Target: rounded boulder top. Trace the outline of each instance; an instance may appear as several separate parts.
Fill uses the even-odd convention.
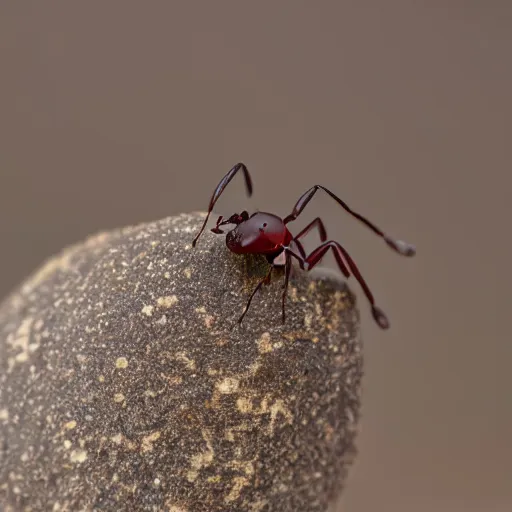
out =
[[[359,419],[362,358],[358,313],[354,297],[343,280],[320,273],[306,273],[295,268],[290,282],[284,325],[281,320],[282,270],[272,274],[272,281],[257,293],[241,326],[237,322],[253,289],[269,268],[264,257],[233,255],[226,247],[224,237],[205,232],[194,249],[191,243],[204,218],[204,213],[191,213],[97,235],[63,251],[43,265],[0,305],[0,503],[2,510],[61,511],[91,510],[114,511],[221,512],[237,511],[300,512],[325,512],[339,496],[356,451],[354,444]]]

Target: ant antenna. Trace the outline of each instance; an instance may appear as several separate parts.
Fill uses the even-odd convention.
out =
[[[191,246],[195,247],[198,239],[206,227],[209,217],[217,201],[226,187],[240,169],[243,171],[245,179],[248,197],[252,195],[252,181],[247,167],[242,163],[237,163],[221,180],[217,186],[210,200],[208,212],[203,224],[199,232],[194,239]]]

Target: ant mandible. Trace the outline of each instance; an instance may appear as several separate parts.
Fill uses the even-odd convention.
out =
[[[282,296],[282,321],[285,322],[285,305],[289,280],[292,264],[292,258],[296,258],[302,270],[311,270],[319,263],[328,250],[332,250],[337,263],[341,271],[346,278],[353,274],[361,286],[370,304],[373,317],[378,325],[384,329],[389,328],[389,321],[383,311],[376,306],[373,295],[353,260],[346,250],[336,241],[328,241],[325,226],[318,216],[298,234],[293,237],[286,225],[297,218],[320,188],[328,194],[349,213],[363,223],[386,242],[388,246],[403,256],[413,256],[416,252],[415,247],[403,241],[392,239],[364,217],[351,209],[347,204],[326,188],[320,185],[314,185],[301,196],[288,216],[283,219],[276,215],[264,212],[256,212],[251,215],[246,211],[232,215],[226,220],[220,216],[211,232],[218,234],[224,234],[220,226],[231,224],[236,226],[226,234],[226,244],[229,250],[237,254],[261,254],[265,256],[270,265],[268,273],[257,285],[249,298],[244,311],[237,323],[241,323],[250,306],[252,300],[262,285],[270,283],[272,269],[285,266],[285,278]],[[211,198],[207,215],[201,228],[192,243],[193,248],[204,230],[215,204],[229,183],[239,171],[243,171],[248,196],[252,196],[252,181],[247,167],[242,163],[237,163],[222,179],[217,186]],[[307,256],[300,239],[313,229],[317,227],[322,243]],[[291,248],[292,244],[296,247],[297,253]]]

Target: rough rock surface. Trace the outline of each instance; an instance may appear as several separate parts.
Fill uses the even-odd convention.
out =
[[[291,281],[285,326],[280,316],[281,273],[256,296],[241,328],[235,325],[250,292],[269,267],[263,258],[235,256],[227,250],[223,238],[207,231],[193,250],[190,243],[201,222],[204,214],[190,214],[99,235],[68,249],[43,266],[0,306],[0,506],[5,511],[76,511],[80,510],[198,512],[235,511],[324,512],[340,492],[355,453],[354,442],[359,414],[362,359],[358,314],[352,294],[342,281],[326,277],[314,279],[298,270]]]

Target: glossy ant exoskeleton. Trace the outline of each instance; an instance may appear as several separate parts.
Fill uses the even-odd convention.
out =
[[[263,284],[270,282],[272,270],[276,267],[285,267],[285,279],[282,296],[282,320],[285,321],[285,303],[292,262],[292,258],[296,259],[303,270],[310,270],[318,264],[330,248],[342,273],[348,278],[352,273],[358,281],[371,305],[372,315],[379,326],[384,329],[389,328],[389,321],[381,309],[376,306],[373,295],[354,262],[346,250],[337,241],[327,241],[327,235],[323,222],[320,218],[316,218],[294,237],[286,227],[289,222],[296,220],[317,191],[321,188],[348,212],[363,223],[379,236],[394,250],[403,256],[413,256],[416,252],[415,247],[403,241],[392,239],[364,217],[354,211],[344,202],[329,190],[320,185],[314,185],[299,198],[291,214],[283,219],[271,213],[257,212],[251,215],[246,211],[231,215],[226,221],[221,215],[211,231],[217,234],[224,234],[220,227],[231,223],[236,226],[226,234],[226,242],[228,249],[237,254],[264,254],[270,265],[268,273],[257,285],[248,300],[246,307],[239,320],[241,323],[248,310],[253,297]],[[193,248],[204,229],[216,202],[232,178],[242,169],[244,175],[248,194],[252,196],[252,183],[247,167],[242,163],[237,163],[220,181],[211,198],[206,218],[199,232],[192,242]],[[314,228],[318,229],[322,243],[307,256],[300,240]],[[297,248],[297,253],[291,248],[292,244]]]

